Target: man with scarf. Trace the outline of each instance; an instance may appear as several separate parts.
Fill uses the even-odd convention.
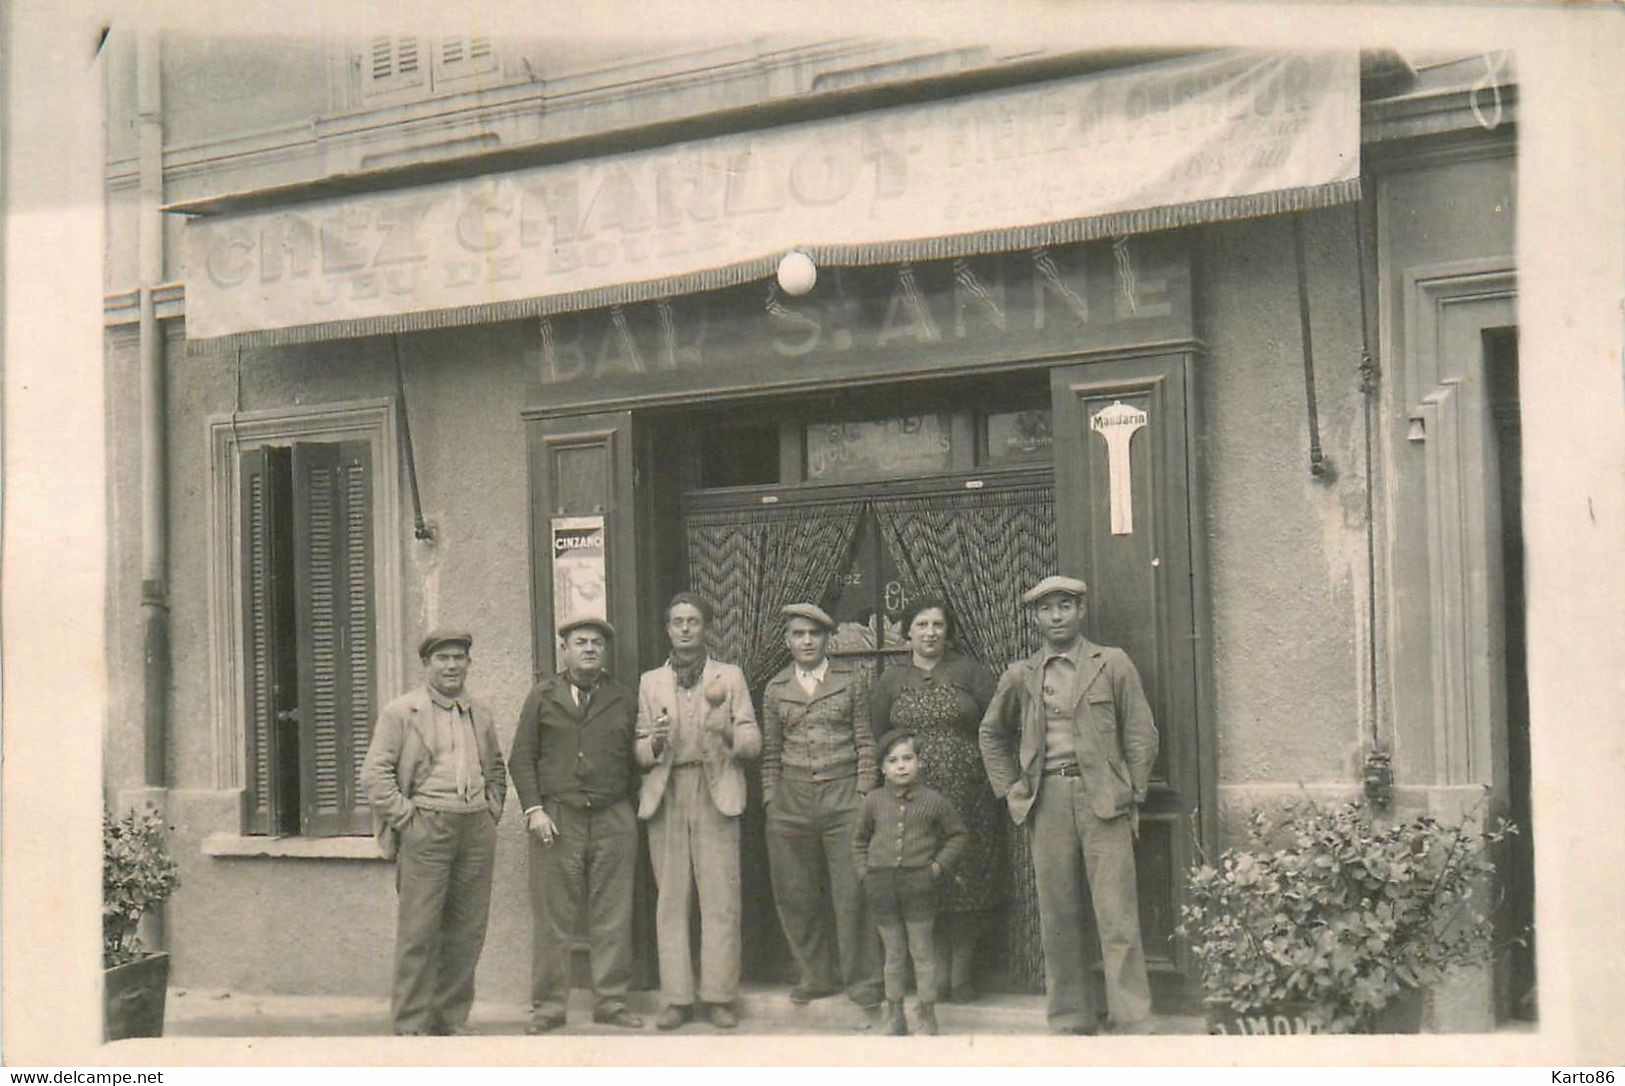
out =
[[[740,968],[740,882],[739,819],[746,802],[746,782],[740,763],[757,758],[762,744],[745,677],[739,667],[709,658],[704,637],[713,617],[709,603],[690,592],[680,592],[666,608],[666,630],[672,651],[665,664],[640,676],[635,759],[644,771],[638,815],[649,823],[650,853],[657,885],[656,927],[662,994],[665,1007],[656,1024],[662,1030],[676,1029],[695,1015],[696,988],[690,951],[690,900],[697,885],[700,910],[701,943],[698,997],[712,1026],[733,1029]]]

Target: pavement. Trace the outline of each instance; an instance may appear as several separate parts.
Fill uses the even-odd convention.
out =
[[[387,998],[281,995],[171,988],[168,994],[165,1035],[171,1037],[324,1037],[377,1036],[390,1034]],[[855,1035],[863,1013],[842,997],[828,998],[803,1006],[793,1005],[783,987],[745,986],[735,1006],[741,1020],[738,1029],[724,1032],[702,1022],[692,1022],[673,1032],[677,1035]],[[969,1005],[938,1004],[937,1017],[943,1035],[1046,1035],[1043,996],[993,993]],[[634,992],[628,1002],[646,1021],[640,1032],[591,1023],[591,993],[577,990],[572,996],[567,1025],[548,1036],[601,1036],[660,1035],[652,1024],[660,1008],[657,992]],[[479,1035],[523,1035],[529,1009],[519,1004],[476,1002],[468,1025]],[[1147,1031],[1157,1035],[1204,1034],[1206,1022],[1199,1016],[1154,1016]]]

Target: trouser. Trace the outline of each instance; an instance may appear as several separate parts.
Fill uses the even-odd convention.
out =
[[[559,831],[551,843],[544,845],[530,834],[530,889],[533,917],[532,1012],[536,1017],[559,1017],[565,1014],[569,992],[571,947],[585,902],[592,983],[598,1013],[611,1013],[625,1006],[632,964],[631,927],[633,888],[637,840],[636,819],[630,804],[623,800],[602,808],[578,808],[549,803],[546,810]]]
[[[1104,966],[1107,1002],[1112,1022],[1125,1025],[1141,1023],[1150,1015],[1150,995],[1139,922],[1133,844],[1128,815],[1102,820],[1093,813],[1080,778],[1052,776],[1043,778],[1032,812],[1031,844],[1040,914],[1041,939],[1044,952],[1048,1019],[1052,1029],[1092,1028],[1098,1015],[1087,964],[1082,888],[1086,880],[1093,906]]]
[[[805,983],[819,988],[844,989],[854,1002],[865,1007],[877,1005],[882,997],[881,958],[878,934],[866,906],[852,853],[851,834],[862,805],[853,776],[838,780],[818,782],[780,777],[767,813],[766,834],[772,888],[786,940]]]
[[[883,971],[885,998],[896,1003],[904,998],[909,958],[913,960],[917,996],[922,1003],[934,1004],[939,996],[933,939],[935,884],[929,868],[870,868],[864,882],[864,887],[876,919],[885,954]]]
[[[698,887],[701,934],[699,999],[708,1003],[729,1003],[737,997],[740,966],[740,863],[738,818],[722,815],[712,798],[702,765],[676,767],[671,771],[660,807],[649,821],[650,852],[657,888],[656,922],[661,991],[667,1006],[692,1005],[696,996],[690,945],[690,909],[694,886]]]
[[[451,813],[419,808],[401,833],[396,872],[398,911],[391,1007],[392,1029],[397,1033],[419,1033],[465,1024],[473,1001],[475,975],[486,932],[490,904],[496,833],[496,823],[487,809],[467,813]]]

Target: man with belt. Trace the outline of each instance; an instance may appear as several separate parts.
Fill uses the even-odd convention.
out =
[[[585,902],[595,1007],[593,1022],[640,1029],[643,1021],[626,1006],[632,959],[631,928],[633,885],[637,846],[636,820],[630,802],[636,710],[633,694],[603,671],[614,629],[607,620],[593,616],[576,616],[558,623],[563,671],[535,686],[523,707],[511,750],[512,775],[530,833],[530,889],[533,917],[532,1016],[527,1033],[544,1033],[564,1025],[569,992],[570,954],[575,925]]]
[[[836,624],[823,609],[810,602],[783,607],[792,662],[769,681],[763,693],[763,783],[771,882],[783,930],[802,977],[789,996],[800,1004],[844,991],[864,1011],[857,1028],[872,1029],[880,1025],[883,994],[878,930],[872,921],[851,856],[851,836],[866,794],[875,785],[877,758],[869,716],[867,673],[862,667],[827,657],[827,646]]]
[[[1123,650],[1096,645],[1082,636],[1086,585],[1075,577],[1046,577],[1025,594],[1045,644],[1033,657],[1010,664],[1002,676],[978,731],[982,758],[994,793],[1005,797],[1016,825],[1030,821],[1045,966],[1048,1022],[1053,1033],[1095,1033],[1098,1015],[1088,973],[1080,876],[1088,881],[1102,953],[1111,1026],[1117,1033],[1142,1031],[1150,1013],[1150,997],[1138,915],[1133,841],[1160,740],[1136,669]]]
[[[465,691],[472,639],[467,631],[439,626],[422,639],[418,650],[426,672],[426,684],[385,705],[374,729],[362,769],[362,781],[378,825],[380,850],[395,860],[398,909],[391,1006],[392,1030],[397,1034],[464,1034],[474,995],[475,972],[487,929],[497,825],[506,799],[506,773],[491,712]]]
[[[640,676],[635,757],[644,774],[638,814],[649,826],[650,854],[657,887],[656,926],[663,1010],[655,1025],[663,1031],[678,1028],[693,1015],[696,991],[690,948],[690,903],[697,887],[700,917],[700,970],[698,996],[713,1027],[728,1029],[738,1025],[733,1005],[739,991],[741,906],[739,818],[745,806],[746,786],[742,763],[756,758],[762,745],[746,680],[739,666],[708,658],[704,636],[712,617],[709,603],[690,592],[678,592],[666,609],[666,629],[672,652],[665,664]]]

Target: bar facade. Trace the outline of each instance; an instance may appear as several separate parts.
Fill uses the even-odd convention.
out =
[[[1097,228],[1059,228],[1039,211],[996,236],[888,240],[894,249],[817,240],[730,262],[741,235],[692,230],[666,281],[615,276],[630,256],[551,236],[535,255],[579,276],[573,292],[530,296],[487,281],[485,303],[424,306],[401,209],[447,185],[485,187],[447,229],[495,254],[548,214],[503,202],[511,170],[604,165],[629,114],[660,111],[634,144],[654,156],[683,139],[699,159],[806,124],[861,143],[891,99],[1041,109],[1048,81],[1167,64],[1167,57],[1000,59],[984,49],[929,56],[888,42],[757,44],[655,58],[567,55],[525,42],[437,43],[428,73],[404,67],[399,42],[215,42],[168,36],[160,44],[114,41],[109,117],[132,118],[141,65],[163,71],[161,199],[191,214],[154,213],[151,163],[116,122],[109,142],[108,429],[112,537],[106,783],[113,802],[152,799],[167,811],[184,882],[164,921],[176,984],[198,989],[367,995],[387,992],[394,892],[354,780],[377,707],[420,679],[413,645],[429,625],[455,621],[474,632],[472,688],[494,707],[507,743],[529,684],[554,670],[553,621],[567,610],[600,609],[615,622],[614,672],[626,682],[665,659],[661,608],[678,588],[700,590],[718,606],[715,653],[742,666],[756,691],[783,661],[777,606],[810,595],[837,618],[835,650],[879,670],[903,651],[897,616],[922,591],[947,594],[965,627],[961,646],[996,670],[1036,646],[1019,592],[1056,570],[1090,583],[1088,637],[1126,649],[1144,678],[1163,741],[1138,847],[1142,927],[1159,1011],[1193,1006],[1192,961],[1173,934],[1190,865],[1235,839],[1252,810],[1301,797],[1354,798],[1379,752],[1390,763],[1395,808],[1458,817],[1488,788],[1495,809],[1528,819],[1527,708],[1522,702],[1516,452],[1515,85],[1507,74],[1493,126],[1469,98],[1483,58],[1396,69],[1376,56],[1360,62],[1358,199],[1298,200],[1158,221],[1130,207]],[[139,707],[153,685],[141,624],[141,298],[161,339],[169,656],[163,772],[148,765]],[[528,988],[529,919],[522,821],[512,806],[502,824],[480,998],[520,1002]],[[1030,860],[1013,830],[1007,906],[980,964],[985,987],[1035,992],[1043,975]],[[242,334],[230,314],[189,340],[205,281],[276,289],[305,275],[337,319]],[[746,983],[793,980],[767,885],[758,781],[744,821]],[[1529,962],[1510,959],[1429,996],[1428,1029],[1485,1028],[1512,1013],[1532,982]],[[801,196],[836,204],[849,190],[834,157],[800,165]],[[652,884],[643,868],[637,906],[639,983],[654,985]],[[996,127],[965,136],[964,168],[1022,158]],[[799,247],[817,268],[811,291],[792,295],[773,273],[781,252]],[[199,245],[186,232],[238,215],[278,225]],[[136,251],[158,229],[163,281],[144,283]],[[630,196],[591,212],[626,227],[644,213]],[[973,218],[1001,202],[990,181],[957,214]],[[671,180],[671,206],[694,215],[704,196]],[[377,188],[338,193],[327,179],[358,172]],[[1532,891],[1515,858],[1506,875],[1524,909]],[[494,158],[484,132],[542,166]],[[306,213],[326,200],[343,209],[346,227]],[[523,273],[495,258],[476,261],[481,277]],[[549,63],[558,76],[539,87],[517,74]],[[1311,433],[1326,462],[1311,472]]]

